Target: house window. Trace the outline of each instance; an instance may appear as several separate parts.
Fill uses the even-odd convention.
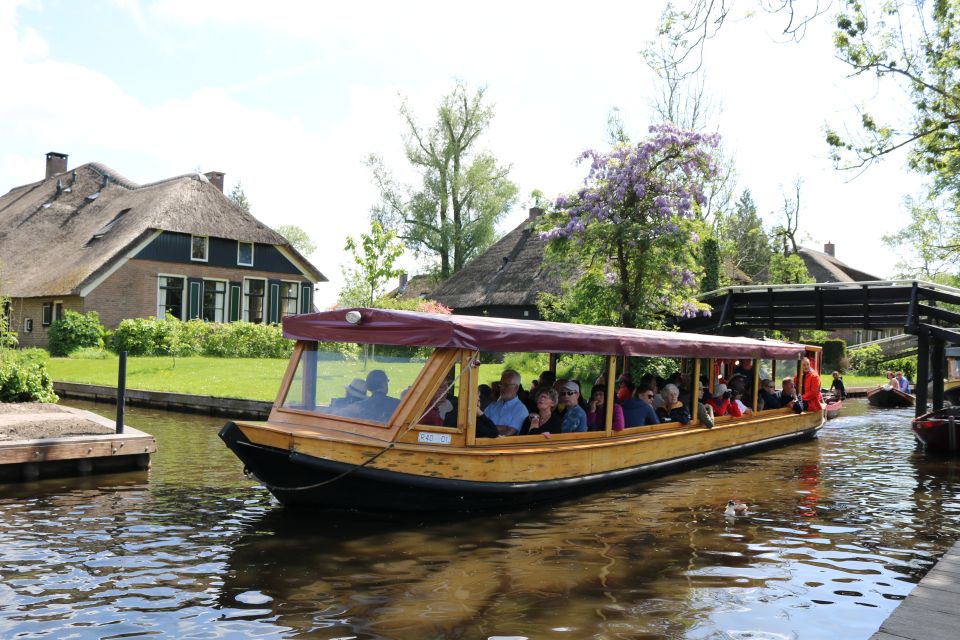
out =
[[[296,315],[298,312],[298,303],[299,283],[295,282],[281,282],[279,289],[279,298],[280,302],[279,306],[281,318],[291,315]]]
[[[25,318],[24,321],[24,332],[27,333],[31,333],[33,329],[33,319],[31,318]]]
[[[238,253],[237,262],[238,266],[253,266],[254,262],[254,244],[251,242],[246,242],[238,241]]]
[[[52,316],[53,322],[63,319],[63,303],[58,301],[53,303],[53,312]]]
[[[207,262],[208,258],[209,238],[206,236],[191,236],[191,260],[196,261]]]
[[[41,322],[42,326],[47,327],[51,325],[53,321],[53,304],[48,302],[49,303],[43,303],[42,307]]]
[[[243,284],[244,288],[243,307],[243,320],[252,323],[265,323],[266,281],[261,279],[245,279]]]
[[[217,280],[203,280],[203,292],[202,317],[205,321],[214,322],[225,322],[225,316],[226,282]]]
[[[172,276],[159,276],[159,283],[158,298],[157,319],[163,319],[169,317],[183,320],[184,286],[184,278]]]

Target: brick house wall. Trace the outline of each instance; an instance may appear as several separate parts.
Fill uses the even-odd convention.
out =
[[[48,340],[48,334],[49,326],[42,326],[42,308],[45,303],[62,303],[63,311],[70,310],[84,313],[84,300],[78,296],[56,296],[58,297],[11,298],[11,307],[10,328],[18,333],[19,346],[23,348],[36,347],[46,347]],[[25,324],[27,319],[32,320],[32,331],[25,331]]]

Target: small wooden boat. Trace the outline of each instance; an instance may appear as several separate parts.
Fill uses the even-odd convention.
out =
[[[468,316],[431,314],[377,309],[352,309],[285,317],[284,336],[298,341],[267,422],[229,422],[219,435],[245,465],[245,471],[263,483],[281,503],[380,511],[425,511],[499,509],[581,493],[603,485],[624,483],[630,478],[700,464],[712,459],[813,437],[824,423],[823,411],[796,413],[790,409],[763,410],[742,418],[716,417],[711,429],[695,419],[689,423],[671,422],[613,430],[613,404],[608,404],[603,429],[594,432],[499,436],[479,429],[478,383],[482,354],[513,352],[550,354],[551,369],[564,354],[594,354],[610,389],[615,387],[618,364],[632,356],[656,356],[676,359],[691,380],[699,380],[701,370],[710,371],[719,360],[792,361],[789,371],[797,371],[798,360],[806,355],[818,364],[820,348],[766,340]],[[369,397],[345,407],[346,398],[334,398],[349,381],[356,388],[365,369]],[[691,394],[690,416],[698,416],[698,394]],[[444,403],[457,407],[441,418],[437,408]]]
[[[912,421],[912,430],[917,440],[927,449],[956,453],[960,447],[960,407],[951,407],[933,411],[918,417]]]
[[[838,415],[843,406],[842,400],[835,394],[828,392],[823,392],[823,401],[826,419],[828,420],[835,419]]]
[[[896,389],[889,385],[884,385],[867,392],[867,398],[869,403],[874,406],[886,408],[901,408],[914,406],[915,402],[915,396]]]

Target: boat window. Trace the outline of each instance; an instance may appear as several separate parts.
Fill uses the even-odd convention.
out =
[[[380,423],[388,422],[403,396],[420,373],[432,349],[386,345],[362,345],[343,343],[308,343],[302,354],[282,406],[291,409],[304,410],[323,415],[339,416]]]
[[[434,391],[418,422],[419,425],[427,426],[457,428],[457,423],[459,404],[460,378],[460,366],[458,362],[449,371]]]

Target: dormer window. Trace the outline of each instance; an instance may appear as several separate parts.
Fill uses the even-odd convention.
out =
[[[254,244],[251,242],[238,241],[237,266],[253,266],[254,262]]]
[[[193,261],[208,262],[209,237],[205,236],[201,236],[191,235],[191,260]]]

